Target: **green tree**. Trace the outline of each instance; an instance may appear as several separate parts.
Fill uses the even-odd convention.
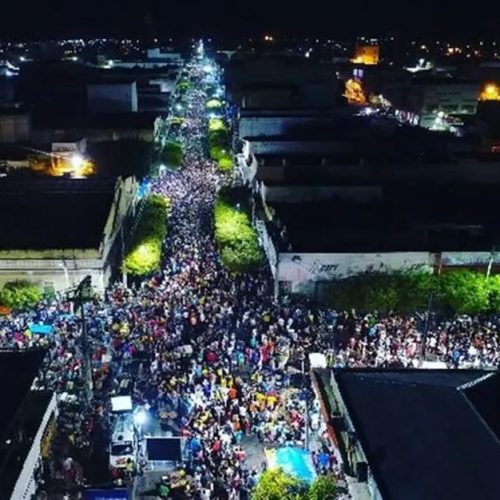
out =
[[[477,313],[488,312],[490,305],[490,295],[487,282],[484,274],[466,270],[446,272],[439,277],[439,301],[446,307],[457,313]]]
[[[178,90],[180,94],[184,94],[191,86],[190,82],[187,80],[182,80],[178,83],[177,87],[177,91]]]
[[[436,277],[430,273],[422,270],[412,270],[398,273],[398,288],[399,301],[397,309],[405,312],[425,309],[428,304],[429,298],[436,285]]]
[[[222,263],[230,270],[236,272],[242,272],[259,266],[262,262],[262,253],[260,248],[257,234],[251,223],[247,212],[221,197],[216,202],[214,210],[215,237],[220,249]]]
[[[232,171],[233,167],[233,161],[231,155],[228,153],[222,153],[217,162],[219,169],[223,171],[228,172]]]
[[[211,110],[215,109],[219,109],[222,107],[222,103],[219,99],[213,98],[208,101],[207,101],[206,105],[207,109],[211,109]]]
[[[500,312],[500,275],[497,274],[489,277],[487,281],[487,285],[489,297],[489,308],[491,312]]]
[[[337,497],[336,486],[336,482],[334,477],[330,475],[321,475],[316,477],[309,489],[307,498],[310,500],[333,500]]]
[[[168,141],[164,147],[162,153],[161,158],[164,163],[168,166],[174,168],[178,168],[182,165],[183,159],[183,151],[182,146],[180,143],[173,141]]]
[[[142,276],[150,274],[158,270],[161,262],[162,245],[167,233],[166,218],[169,205],[169,199],[158,195],[150,195],[146,200],[139,223],[136,230],[130,250],[125,257],[123,265],[126,271],[132,275],[138,276]]]
[[[18,281],[7,282],[0,291],[0,304],[9,308],[17,310],[25,310],[33,308],[43,297],[43,291],[39,285],[25,280],[16,280]]]
[[[251,494],[251,500],[305,500],[307,497],[307,488],[302,482],[290,475],[285,473],[280,469],[268,469],[262,474],[258,483]]]

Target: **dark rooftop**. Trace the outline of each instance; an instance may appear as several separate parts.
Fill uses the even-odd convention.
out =
[[[144,111],[140,112],[118,113],[105,113],[97,115],[87,114],[77,114],[60,109],[52,109],[50,110],[38,110],[33,115],[33,127],[36,129],[50,129],[59,128],[73,130],[100,129],[118,129],[122,130],[135,129],[150,129],[152,133],[154,126],[154,122],[159,113]]]
[[[9,383],[4,383],[1,396],[0,413],[0,439],[10,427],[21,404],[29,392],[32,384],[39,370],[43,360],[44,355],[44,351],[26,351],[22,352],[4,351],[0,351],[0,380]]]
[[[51,178],[28,181],[22,181],[0,178],[0,213],[2,213],[2,229],[0,233],[0,250],[87,249],[97,249],[100,245],[105,225],[113,202],[115,181],[99,181],[88,179],[79,180],[69,179],[60,180]]]
[[[334,375],[370,467],[384,499],[405,500],[437,499],[464,500],[474,499],[493,500],[500,498],[500,483],[497,478],[500,467],[500,442],[498,432],[500,420],[499,372],[439,370],[338,370]]]
[[[10,442],[0,449],[0,498],[10,498],[26,459],[30,451],[35,437],[40,428],[42,421],[52,397],[52,393],[48,391],[30,391],[25,398],[21,407],[22,415],[18,425],[13,429],[13,433],[9,435]],[[21,428],[23,432],[21,440],[16,439],[15,430]]]
[[[339,197],[330,201],[313,203],[271,203],[277,218],[287,229],[286,236],[279,244],[283,251],[287,250],[298,252],[348,252],[476,250],[489,251],[499,240],[500,216],[490,208],[495,204],[497,187],[476,185],[472,188],[458,185],[382,185],[382,199],[363,202],[345,201]]]

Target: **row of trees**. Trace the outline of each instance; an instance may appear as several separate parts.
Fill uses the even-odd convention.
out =
[[[307,484],[284,472],[280,469],[268,469],[262,475],[257,485],[252,492],[251,496],[252,500],[334,500],[337,496],[337,490],[335,480],[332,476],[317,476],[311,485]]]
[[[243,272],[259,266],[262,262],[262,253],[260,248],[257,234],[251,223],[250,219],[246,210],[242,209],[241,204],[236,203],[230,196],[221,194],[215,204],[214,214],[215,230],[215,238],[220,250],[222,263],[229,269],[234,272]]]
[[[176,169],[182,165],[184,156],[182,146],[181,144],[173,140],[169,140],[165,145],[161,153],[161,161],[167,166],[171,168]]]
[[[0,307],[9,309],[20,310],[26,310],[34,307],[43,297],[43,291],[39,284],[24,280],[16,280],[18,281],[7,282],[0,290]]]
[[[191,86],[191,83],[187,80],[186,79],[179,81],[179,83],[177,85],[177,90],[180,95],[184,95]]]
[[[137,228],[135,233],[130,251],[126,256],[123,264],[127,273],[136,276],[142,276],[150,274],[159,269],[161,261],[162,245],[167,233],[166,217],[169,209],[169,199],[159,195],[151,195],[144,201],[145,205]]]
[[[448,313],[488,313],[500,311],[500,275],[494,275],[487,278],[485,274],[469,270],[446,271],[439,275],[435,275],[422,271],[414,271],[383,273],[366,273],[335,281],[329,286],[328,295],[329,301],[335,308],[346,310],[354,308],[364,311],[393,311],[406,312],[426,309],[432,294],[433,300],[433,307]]]
[[[224,121],[220,118],[209,118],[208,136],[209,150],[211,159],[217,162],[219,168],[224,171],[231,171],[233,168],[233,162],[231,152],[229,130]]]

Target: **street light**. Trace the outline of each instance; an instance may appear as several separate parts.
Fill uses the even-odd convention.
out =
[[[147,411],[142,407],[137,407],[133,415],[133,419],[136,426],[140,427],[144,426],[147,422],[149,417]]]
[[[76,169],[80,169],[83,165],[84,161],[83,157],[79,154],[73,154],[71,158],[71,162],[72,166]]]

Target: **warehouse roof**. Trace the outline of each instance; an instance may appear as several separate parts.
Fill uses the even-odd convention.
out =
[[[500,468],[500,442],[499,437],[500,413],[500,377],[499,372],[439,370],[361,370],[336,370],[335,378],[371,470],[384,499],[397,499],[414,500],[438,498],[442,500],[479,498],[486,500],[500,499],[500,482],[496,479]]]
[[[0,233],[0,250],[86,249],[97,249],[100,245],[105,225],[110,212],[114,197],[114,181],[98,181],[87,179],[76,180],[40,179],[29,181],[18,181],[6,178],[0,180],[0,212],[2,216],[2,229]]]

